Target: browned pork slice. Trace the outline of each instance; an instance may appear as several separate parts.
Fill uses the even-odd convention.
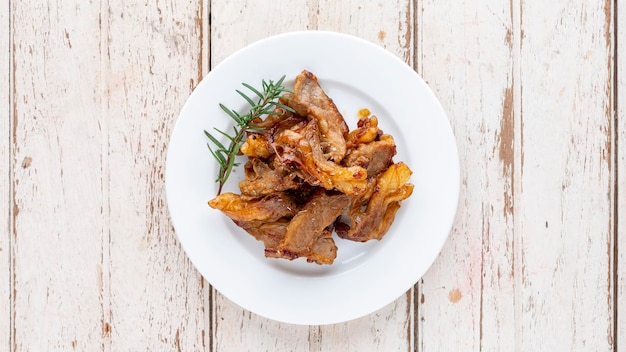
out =
[[[268,163],[258,158],[250,158],[244,167],[246,179],[239,183],[240,190],[245,196],[258,197],[275,194],[286,190],[295,189],[300,186],[301,181],[296,179],[296,174],[284,168],[278,169],[271,167],[272,163]]]
[[[346,139],[349,129],[343,117],[338,110],[332,99],[328,97],[320,86],[316,76],[312,73],[305,70],[295,78],[294,95],[288,95],[282,102],[294,109],[298,115],[304,116],[310,119],[315,119],[319,126],[321,144],[325,158],[338,162],[342,160],[346,152]]]
[[[342,238],[355,241],[363,242],[373,239],[381,239],[388,230],[395,217],[395,215],[400,206],[400,202],[410,196],[413,190],[414,186],[407,182],[411,174],[411,170],[404,163],[400,162],[392,165],[384,172],[377,177],[375,188],[363,211],[361,204],[352,205],[346,215],[350,219],[351,224],[340,222],[335,223],[335,229],[338,235]]]
[[[263,242],[265,247],[264,252],[266,257],[271,258],[280,258],[292,260],[298,258],[298,255],[294,253],[282,253],[277,249],[285,235],[289,221],[288,219],[282,219],[275,222],[251,221],[234,221],[238,226],[242,228],[257,240]],[[310,252],[306,257],[307,261],[319,264],[332,264],[337,254],[337,248],[332,237],[332,226],[324,229],[315,239]]]
[[[368,178],[375,176],[387,169],[393,162],[392,158],[396,153],[396,146],[392,137],[388,135],[383,135],[380,140],[367,143],[363,143],[359,144],[354,148],[349,149],[348,153],[342,163],[347,166],[359,166],[365,168],[367,171]]]
[[[326,228],[319,234],[314,242],[311,252],[307,257],[307,261],[319,264],[332,264],[336,258],[337,252],[337,246],[332,238],[333,226],[330,226]]]
[[[281,219],[272,222],[258,221],[234,221],[236,225],[242,228],[257,240],[264,243],[266,256],[274,256],[280,243],[284,237],[289,219]]]
[[[255,232],[260,235],[259,240],[263,240],[266,245],[265,252],[265,256],[269,258],[279,258],[293,260],[304,256],[309,263],[326,264],[332,264],[336,258],[337,252],[337,248],[334,241],[331,236],[332,236],[333,227],[329,226],[317,235],[310,251],[306,253],[297,253],[282,251],[278,249],[278,245],[274,244],[275,238],[270,234],[264,232],[264,228],[254,229],[251,233]],[[256,237],[258,235],[252,235]]]
[[[293,253],[282,253],[277,249],[285,235],[289,221],[288,219],[282,219],[275,222],[249,221],[234,221],[238,226],[242,228],[257,240],[263,242],[265,247],[264,252],[266,257],[270,258],[297,259],[299,256]],[[330,235],[332,234],[332,229],[330,232],[325,231],[316,238],[311,251],[307,257],[307,261],[322,264],[331,264],[336,256],[336,247]]]
[[[278,248],[278,256],[285,258],[307,257],[311,261],[328,264],[332,263],[336,254],[336,250],[334,242],[330,236],[332,232],[332,225],[350,202],[350,197],[341,193],[327,193],[324,189],[320,189],[312,195],[304,206],[292,219],[287,226],[286,233]]]
[[[284,130],[272,144],[277,153],[276,162],[281,163],[286,167],[294,170],[298,176],[311,185],[320,186],[328,190],[338,190],[348,195],[353,195],[361,193],[367,185],[367,170],[359,166],[344,167],[326,159],[321,151],[317,123],[312,119],[303,129],[297,132],[293,130]]]
[[[223,193],[208,202],[209,206],[222,212],[233,220],[238,221],[275,221],[281,218],[293,216],[297,210],[296,204],[288,195],[281,193],[273,196],[258,198],[251,198],[232,193]]]

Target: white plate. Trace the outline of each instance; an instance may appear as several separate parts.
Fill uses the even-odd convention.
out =
[[[178,238],[190,259],[206,280],[225,296],[245,309],[274,320],[297,324],[329,324],[347,321],[372,313],[397,299],[415,284],[436,258],[448,236],[456,211],[459,192],[459,166],[456,144],[447,118],[438,100],[420,77],[405,63],[389,52],[367,41],[343,34],[317,31],[287,33],[261,40],[238,51],[212,70],[195,89],[184,106],[174,128],[168,150],[166,170],[166,187],[169,210]],[[356,243],[336,238],[338,256],[334,264],[327,266],[306,263],[303,259],[292,261],[265,258],[262,243],[255,240],[218,211],[208,207],[207,202],[216,195],[217,164],[209,153],[203,131],[216,127],[224,130],[231,129],[231,121],[217,106],[222,103],[231,108],[244,110],[244,100],[235,93],[243,81],[259,88],[262,79],[276,80],[285,74],[289,86],[304,68],[317,76],[322,87],[335,102],[352,130],[356,125],[359,108],[367,108],[378,117],[381,130],[394,136],[399,151],[394,161],[405,161],[413,171],[411,181],[415,186],[413,195],[403,203],[390,230],[380,242]],[[239,169],[227,183],[226,191],[237,191],[237,184],[243,172]]]

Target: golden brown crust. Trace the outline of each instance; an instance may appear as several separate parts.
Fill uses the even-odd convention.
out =
[[[311,72],[304,70],[301,74],[296,77],[294,88],[295,94],[285,101],[287,105],[293,108],[299,115],[315,120],[319,128],[321,144],[325,157],[336,162],[340,162],[343,158],[346,152],[346,139],[348,132],[348,127],[343,117],[338,110],[332,99],[328,97],[320,86],[316,76]]]
[[[241,194],[227,193],[218,196],[209,202],[210,206],[221,211],[256,239],[264,243],[266,257],[289,259],[304,258],[309,262],[320,264],[332,264],[337,255],[337,247],[332,236],[334,231],[343,239],[362,242],[374,239],[380,240],[390,228],[401,202],[412,194],[413,185],[407,182],[412,172],[404,163],[394,163],[393,158],[396,153],[396,146],[392,137],[378,128],[378,119],[367,112],[359,121],[356,129],[350,132],[332,100],[323,91],[312,73],[304,71],[296,79],[295,94],[280,100],[294,109],[295,113],[277,108],[278,114],[268,116],[264,121],[256,121],[255,125],[262,128],[262,132],[250,133],[241,148],[241,153],[249,158],[244,167],[245,179],[239,183]]]

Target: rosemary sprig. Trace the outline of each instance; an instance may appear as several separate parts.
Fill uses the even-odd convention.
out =
[[[217,195],[221,194],[223,186],[229,177],[233,168],[240,164],[234,161],[239,152],[241,146],[245,140],[246,135],[248,131],[263,132],[260,128],[254,124],[255,120],[264,116],[281,114],[274,109],[278,107],[294,113],[294,110],[287,106],[278,102],[278,100],[284,93],[291,92],[282,85],[286,76],[282,76],[279,80],[275,82],[271,80],[268,81],[262,80],[262,89],[259,90],[246,83],[241,84],[255,96],[256,101],[245,93],[239,90],[235,90],[250,106],[249,111],[243,115],[239,114],[236,110],[230,109],[223,104],[219,104],[220,108],[235,122],[232,135],[224,131],[214,128],[221,136],[226,137],[228,146],[226,146],[215,136],[205,130],[204,133],[209,139],[211,143],[207,143],[209,150],[220,166],[219,172],[216,180],[219,184]]]

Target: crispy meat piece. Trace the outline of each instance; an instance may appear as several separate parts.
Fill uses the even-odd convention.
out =
[[[290,118],[294,114],[291,112],[286,110],[279,107],[273,108],[274,114],[268,114],[264,119],[258,118],[253,121],[253,126],[260,129],[264,130],[268,130],[274,126],[285,120]]]
[[[304,70],[301,74],[296,77],[294,88],[294,94],[283,100],[284,103],[295,110],[297,114],[314,120],[318,123],[321,134],[320,140],[324,152],[325,158],[338,162],[343,158],[346,152],[346,138],[348,134],[348,126],[331,98],[328,97],[320,86],[316,76],[310,72]]]
[[[341,193],[329,194],[319,187],[305,204],[303,209],[299,213],[296,203],[285,193],[279,193],[281,196],[248,199],[242,196],[230,193],[225,193],[217,197],[208,204],[220,210],[230,217],[236,225],[242,228],[256,239],[264,243],[266,257],[283,258],[291,260],[301,257],[306,257],[307,261],[322,264],[332,264],[336,256],[337,248],[331,236],[333,231],[333,224],[336,219],[343,211],[350,201],[349,197]]]
[[[265,133],[257,133],[253,132],[249,133],[245,141],[240,148],[240,152],[244,155],[250,157],[268,158],[275,154],[271,146],[271,142],[273,142],[278,134],[287,129],[295,129],[304,127],[308,121],[305,117],[294,114],[279,107],[273,110],[279,113],[278,115],[273,114],[267,115],[265,120],[258,119],[253,125],[255,127],[265,131]]]
[[[268,158],[274,154],[273,150],[271,150],[271,146],[267,139],[268,138],[264,135],[256,133],[252,133],[247,136],[246,141],[242,144],[240,148],[240,152],[244,155],[253,158]]]
[[[239,152],[249,158],[244,167],[245,179],[239,183],[241,194],[224,193],[209,201],[209,206],[221,211],[253,237],[264,244],[266,257],[289,259],[304,258],[309,262],[320,264],[332,264],[338,254],[332,232],[345,239],[364,242],[373,239],[381,239],[388,230],[402,201],[411,195],[414,185],[407,183],[412,171],[403,163],[393,164],[396,147],[393,138],[378,128],[378,119],[363,108],[357,128],[351,132],[334,103],[321,88],[315,75],[304,70],[296,79],[294,93],[281,98],[280,102],[292,108],[294,113],[278,106],[264,119],[258,118],[252,124],[259,130],[250,130]]]
[[[256,239],[264,243],[266,256],[270,256],[277,251],[277,248],[284,237],[289,220],[290,219],[280,219],[274,222],[256,221],[234,221],[236,225],[242,228]]]
[[[233,220],[238,221],[275,221],[281,218],[295,215],[297,210],[295,202],[286,194],[279,193],[273,196],[260,198],[250,198],[240,195],[232,193],[223,193],[208,202],[209,206],[222,212]]]
[[[299,256],[293,253],[286,253],[278,251],[278,247],[285,235],[289,223],[289,219],[282,219],[275,222],[251,221],[234,221],[238,226],[242,228],[257,240],[263,242],[265,248],[264,252],[266,257],[270,258],[297,259]],[[319,264],[332,264],[337,254],[337,248],[332,237],[333,228],[331,226],[324,229],[315,239],[310,252],[306,257],[308,262],[313,262]]]
[[[307,262],[313,262],[319,264],[332,264],[336,258],[337,252],[337,246],[332,238],[333,226],[329,226],[323,230],[321,234],[319,234],[313,244],[311,252],[307,257]]]
[[[304,180],[311,185],[320,186],[328,190],[336,189],[348,195],[353,195],[361,193],[367,184],[367,170],[359,166],[344,167],[326,159],[323,155],[320,145],[317,123],[312,119],[300,133],[290,130],[283,131],[273,144],[280,162],[291,168]]]
[[[280,121],[267,130],[266,134],[269,142],[273,143],[276,139],[283,131],[288,130],[298,131],[305,127],[308,122],[306,118],[299,115],[291,114],[285,119]]]
[[[279,258],[293,260],[304,256],[309,263],[324,264],[332,264],[336,258],[337,252],[337,247],[332,237],[333,227],[329,226],[323,230],[320,234],[315,237],[311,250],[305,255],[301,253],[300,254],[286,251],[282,251],[272,244],[266,244],[265,252],[265,256],[269,258]],[[255,231],[259,231],[257,228]]]
[[[357,128],[350,132],[347,137],[346,141],[348,149],[357,145],[363,143],[368,143],[376,140],[383,135],[383,131],[378,128],[378,119],[375,115],[370,117],[362,118],[357,122]]]
[[[284,168],[274,168],[270,166],[274,163],[268,164],[260,158],[250,158],[244,167],[246,179],[239,183],[239,187],[242,194],[252,197],[258,197],[275,194],[286,190],[299,188],[301,180],[297,180],[296,174]]]
[[[388,168],[393,162],[392,158],[396,153],[396,146],[393,138],[389,135],[384,135],[380,140],[367,143],[363,143],[359,144],[354,148],[349,149],[348,153],[341,164],[348,166],[359,166],[367,169],[368,178],[373,177],[377,175]]]
[[[375,189],[364,210],[362,208],[363,203],[353,204],[345,215],[350,219],[351,225],[338,221],[335,225],[335,229],[338,235],[342,238],[355,241],[363,242],[373,239],[380,240],[388,230],[395,217],[395,215],[400,206],[400,202],[410,196],[413,190],[414,186],[407,182],[412,172],[403,162],[391,165],[384,173],[377,177]]]
[[[320,189],[312,195],[304,206],[292,219],[287,226],[285,235],[278,247],[278,255],[285,258],[306,257],[312,261],[326,263],[332,263],[336,254],[336,248],[334,248],[334,242],[330,236],[333,230],[332,226],[336,219],[345,209],[350,202],[350,197],[341,193],[327,193],[324,189]]]

